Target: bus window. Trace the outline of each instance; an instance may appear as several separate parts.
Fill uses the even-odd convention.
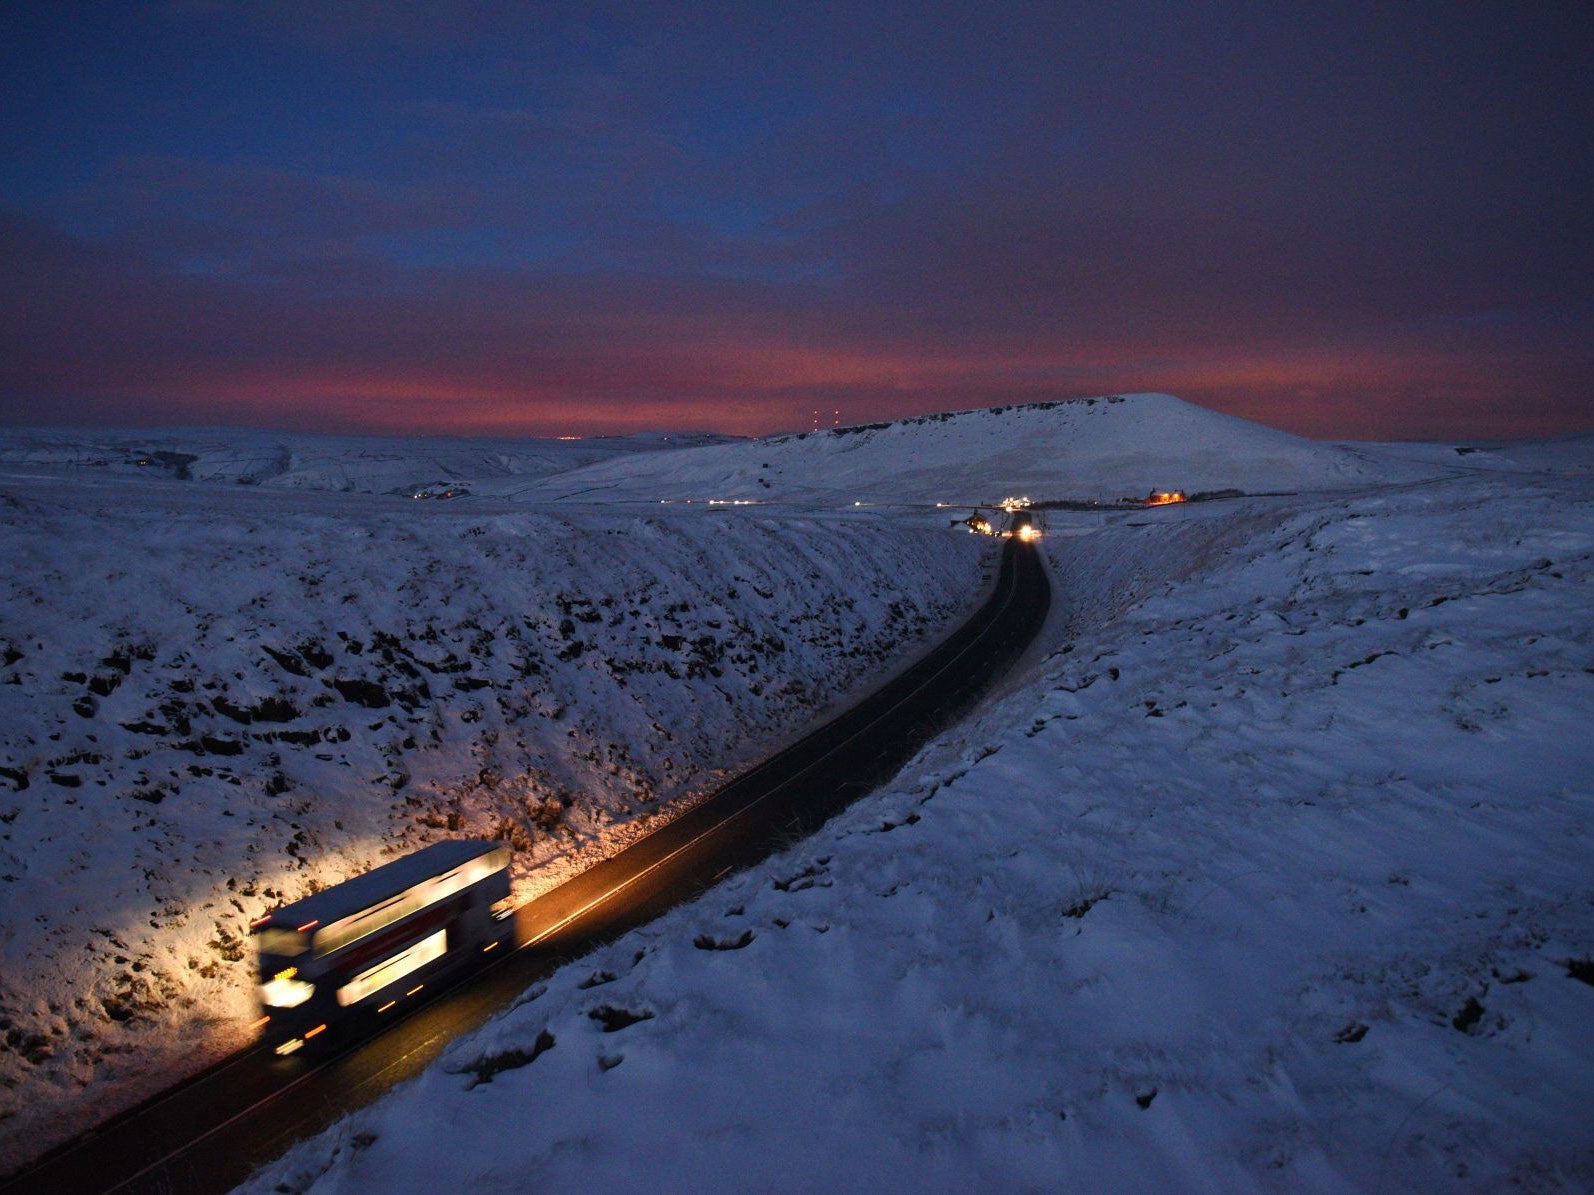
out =
[[[357,975],[348,983],[338,989],[335,995],[339,1005],[346,1007],[391,984],[428,963],[443,957],[447,949],[447,929],[436,932]]]
[[[317,957],[324,956],[369,935],[373,934],[420,910],[443,901],[494,874],[507,868],[508,852],[500,848],[439,876],[425,880],[393,898],[322,928],[315,937]]]
[[[323,929],[316,935],[317,956],[329,954],[348,944],[375,933],[428,905],[422,884],[381,904],[335,923]]]

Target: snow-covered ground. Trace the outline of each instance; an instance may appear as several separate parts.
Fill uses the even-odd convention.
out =
[[[0,472],[22,481],[71,476],[81,482],[132,475],[303,490],[323,490],[410,495],[462,483],[478,494],[511,492],[545,476],[618,457],[725,442],[726,437],[692,433],[671,436],[652,434],[565,440],[458,438],[395,439],[390,437],[298,435],[237,429],[140,431],[18,430],[0,434]]]
[[[859,687],[974,600],[990,558],[931,504],[1002,497],[1108,501],[1158,488],[1270,494],[1139,511],[1045,512],[1057,600],[1043,638],[994,701],[815,837],[560,973],[409,1086],[293,1151],[249,1184],[263,1191],[992,1189],[1365,1190],[1594,1188],[1594,880],[1594,753],[1583,725],[1594,702],[1594,438],[1535,445],[1317,445],[1155,395],[993,409],[799,437],[579,459],[568,446],[300,442],[280,473],[244,476],[260,438],[80,438],[51,456],[40,433],[0,435],[0,752],[0,1114],[12,1154],[147,1085],[195,1022],[222,1045],[249,1014],[241,927],[262,906],[434,837],[497,831],[516,844],[522,892],[611,847]],[[456,502],[380,497],[437,481],[471,490]],[[175,454],[155,464],[93,464],[109,445]],[[684,506],[687,499],[758,499],[753,507]]]
[[[86,463],[41,477],[36,462],[0,465],[0,1163],[12,1164],[244,1041],[256,1014],[247,922],[272,907],[438,837],[495,836],[514,844],[517,890],[525,897],[638,835],[655,819],[797,734],[822,711],[876,681],[945,631],[977,599],[993,545],[941,528],[907,535],[880,514],[653,508],[640,515],[264,489],[116,472]],[[335,481],[371,473],[356,451]],[[405,451],[396,440],[381,451],[379,465]]]
[[[407,1086],[295,1150],[249,1183],[250,1191],[597,1190],[1590,1190],[1594,1180],[1594,814],[1594,461],[1561,446],[1532,459],[1430,481],[1106,516],[1054,514],[1048,545],[1059,597],[1050,653],[979,716],[934,743],[894,781],[802,844],[562,972]],[[1467,465],[1465,453],[1387,453]]]

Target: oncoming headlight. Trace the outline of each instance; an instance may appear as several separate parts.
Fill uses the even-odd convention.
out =
[[[290,968],[280,972],[271,980],[261,985],[261,1002],[268,1007],[289,1008],[302,1004],[310,998],[314,990],[314,985],[296,978],[297,968]]]

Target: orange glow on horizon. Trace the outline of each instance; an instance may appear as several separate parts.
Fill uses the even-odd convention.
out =
[[[844,425],[991,406],[1148,391],[1162,392],[1298,435],[1329,439],[1477,438],[1555,434],[1544,426],[1555,411],[1497,402],[1501,369],[1510,364],[1525,395],[1543,375],[1533,361],[1498,364],[1490,376],[1459,355],[1398,346],[1284,349],[1267,347],[1225,359],[1199,350],[1150,363],[1134,361],[1127,347],[910,353],[894,347],[877,351],[770,344],[689,344],[592,369],[590,379],[579,365],[563,368],[558,377],[529,379],[487,369],[465,374],[329,368],[273,376],[257,370],[226,377],[153,380],[145,405],[167,403],[165,421],[205,426],[228,424],[335,434],[499,436],[573,439],[644,432],[707,431],[752,437],[810,431],[814,406],[841,410]]]

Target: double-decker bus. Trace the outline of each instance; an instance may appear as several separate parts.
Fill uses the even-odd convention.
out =
[[[512,942],[508,848],[500,843],[467,840],[438,843],[274,911],[252,923],[252,935],[258,952],[265,1039],[281,1055],[291,1054],[319,1036],[355,1018],[388,1012],[404,999],[419,994],[428,982]]]

